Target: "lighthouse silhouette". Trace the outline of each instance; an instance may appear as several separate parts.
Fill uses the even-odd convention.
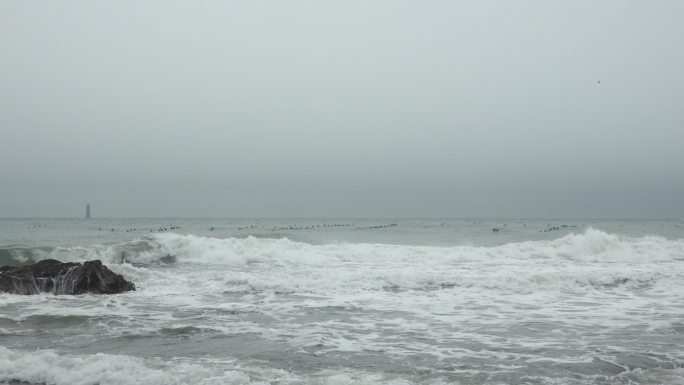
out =
[[[89,201],[86,206],[85,217],[85,218],[90,219],[91,217],[91,215],[90,206]]]

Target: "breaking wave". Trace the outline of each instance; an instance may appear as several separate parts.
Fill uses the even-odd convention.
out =
[[[588,228],[583,234],[571,234],[555,240],[516,242],[494,247],[459,246],[449,247],[407,246],[355,243],[340,243],[317,245],[291,241],[285,238],[275,239],[249,237],[223,239],[174,234],[161,234],[150,237],[139,254],[127,256],[129,261],[146,263],[162,261],[171,258],[180,262],[216,264],[245,264],[261,262],[299,262],[318,263],[328,261],[359,261],[391,259],[396,261],[431,260],[438,262],[460,262],[476,260],[483,261],[500,258],[513,259],[543,258],[550,259],[569,259],[582,262],[616,262],[649,263],[659,261],[684,260],[684,240],[670,240],[660,237],[650,236],[638,238],[629,238]]]
[[[421,378],[404,378],[400,375],[347,369],[325,370],[302,373],[261,366],[245,366],[230,360],[196,360],[143,358],[127,355],[119,355],[100,353],[88,355],[64,355],[53,350],[15,351],[0,346],[0,381],[12,383],[62,385],[136,385],[251,385],[281,384],[300,385],[445,385],[451,383],[460,383],[447,377],[455,375],[444,371],[438,371],[434,375]],[[684,369],[653,367],[629,369],[600,359],[585,363],[563,362],[556,364],[568,368],[566,377],[518,377],[506,370],[512,370],[516,367],[503,367],[497,372],[486,374],[473,369],[460,371],[461,376],[486,384],[498,384],[510,381],[536,379],[535,383],[562,384],[654,383],[683,384]],[[582,373],[588,369],[601,369],[600,375],[587,375]]]
[[[121,244],[86,247],[24,249],[12,257],[21,262],[51,258],[66,261],[81,261],[89,259],[101,259],[115,271],[140,282],[139,289],[179,283],[173,267],[184,267],[184,275],[180,282],[191,288],[225,292],[324,293],[352,290],[435,290],[472,287],[522,291],[528,291],[543,287],[573,290],[586,288],[603,290],[616,288],[639,289],[655,287],[663,278],[682,274],[680,261],[684,261],[684,239],[673,240],[652,236],[631,238],[590,228],[579,234],[570,234],[554,240],[516,242],[493,247],[462,246],[442,247],[352,243],[335,243],[315,245],[283,239],[255,238],[214,238],[170,233],[158,234]],[[146,269],[152,265],[168,265],[170,269]],[[198,268],[196,281],[192,272],[185,271],[194,267]],[[224,266],[207,270],[206,266]],[[668,263],[676,264],[674,269]]]
[[[244,238],[214,238],[171,233],[151,235],[125,243],[84,247],[0,248],[0,263],[6,264],[27,263],[50,258],[62,261],[82,261],[92,259],[100,259],[108,263],[121,263],[125,262],[141,264],[166,263],[182,263],[239,265],[264,262],[283,263],[323,263],[327,261],[366,261],[391,259],[397,261],[428,260],[441,263],[450,262],[484,261],[502,259],[567,259],[582,262],[614,262],[649,263],[661,261],[684,260],[684,239],[670,240],[655,236],[631,238],[590,228],[580,234],[570,234],[551,241],[524,241],[492,247],[462,246],[445,247],[413,246],[355,243],[338,243],[315,245],[292,241],[286,238],[277,239],[248,237]]]
[[[287,384],[351,385],[380,384],[407,385],[412,382],[399,379],[386,379],[379,375],[369,374],[322,373],[310,379],[282,370],[266,368],[244,369],[230,365],[217,366],[210,363],[204,365],[185,362],[165,361],[158,359],[146,359],[125,355],[116,355],[100,353],[91,355],[64,355],[52,350],[43,350],[32,352],[13,351],[0,346],[0,381],[6,380],[55,385],[88,385],[92,384],[109,385],[123,384],[168,385],[194,384],[198,385],[241,384],[268,384],[274,381]],[[427,382],[431,384],[444,384],[438,380]]]

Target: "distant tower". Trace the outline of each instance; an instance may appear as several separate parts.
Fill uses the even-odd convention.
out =
[[[85,216],[88,220],[89,219],[91,218],[90,205],[88,202],[86,206]]]

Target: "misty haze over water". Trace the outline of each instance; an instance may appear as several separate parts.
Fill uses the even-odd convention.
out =
[[[346,2],[291,1],[203,2],[170,1],[160,2],[72,2],[68,3],[0,1],[0,131],[2,138],[0,217],[79,217],[87,200],[94,204],[100,217],[459,217],[684,218],[684,150],[684,112],[684,47],[681,43],[683,3],[676,1],[577,1],[561,4],[537,1],[433,2],[426,4],[400,1]]]

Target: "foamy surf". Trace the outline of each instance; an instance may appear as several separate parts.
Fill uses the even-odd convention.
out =
[[[120,244],[70,247],[6,248],[4,253],[19,262],[27,262],[50,258],[66,261],[79,261],[96,258],[111,263],[131,262],[135,263],[176,262],[203,264],[241,264],[270,261],[275,262],[323,262],[331,260],[343,260],[394,259],[399,261],[420,258],[424,258],[439,262],[495,259],[562,258],[591,262],[622,262],[645,263],[660,261],[684,260],[684,239],[670,240],[658,236],[628,237],[589,228],[582,233],[574,233],[549,241],[534,241],[514,242],[495,247],[460,246],[452,247],[406,246],[384,244],[350,243],[343,242],[318,245],[292,241],[286,238],[258,238],[251,236],[244,238],[215,238],[175,233],[155,234]]]
[[[229,361],[202,359],[192,363],[186,358],[172,360],[146,359],[130,356],[99,353],[90,355],[64,355],[51,350],[43,350],[31,352],[19,352],[0,347],[0,377],[16,383],[29,384],[74,385],[264,385],[272,384],[295,385],[437,385],[455,384],[452,379],[438,377],[410,380],[394,374],[375,373],[369,370],[321,370],[303,375],[280,369],[274,369],[256,364],[242,365]],[[589,381],[601,384],[609,384],[613,379],[623,383],[642,383],[683,384],[684,368],[672,369],[656,368],[631,370],[607,361],[595,360],[573,363],[560,360],[557,364],[569,367],[573,365],[603,367],[604,372],[616,372],[616,376],[602,375],[582,376],[571,370],[567,370],[567,376],[559,378],[540,376],[530,376],[522,379],[527,383],[564,384],[585,384]],[[487,377],[504,381],[508,378],[497,374],[507,371],[507,367],[502,367]],[[465,368],[464,373],[473,371]]]
[[[662,279],[675,279],[682,274],[679,261],[684,260],[684,241],[651,236],[632,238],[607,233],[591,228],[580,234],[570,234],[554,240],[517,242],[494,247],[461,246],[441,247],[339,243],[315,245],[287,240],[249,237],[222,239],[170,233],[155,235],[116,245],[46,249],[37,249],[31,256],[31,260],[53,258],[68,261],[81,261],[89,259],[101,259],[119,273],[130,275],[138,281],[141,289],[169,285],[172,280],[189,290],[248,292],[270,291],[275,292],[320,294],[359,290],[436,290],[448,288],[478,288],[520,291],[553,289],[564,290],[640,289],[656,287]],[[150,271],[150,266],[155,264],[184,266],[184,270],[172,269]],[[204,269],[205,266],[222,265],[231,271],[227,277],[221,269]]]
[[[19,250],[14,264],[49,258],[71,261],[102,259],[111,269],[136,283],[137,291],[109,297],[36,295],[31,297],[0,294],[0,336],[6,349],[0,352],[0,379],[50,384],[78,383],[79,378],[91,378],[82,384],[175,383],[333,384],[548,383],[677,383],[682,377],[684,334],[684,239],[654,235],[630,236],[590,228],[547,239],[524,239],[492,245],[427,246],[385,242],[307,242],[284,237],[219,237],[169,232],[145,235],[125,241],[78,246],[9,247],[4,250]],[[383,231],[402,231],[400,225]]]

